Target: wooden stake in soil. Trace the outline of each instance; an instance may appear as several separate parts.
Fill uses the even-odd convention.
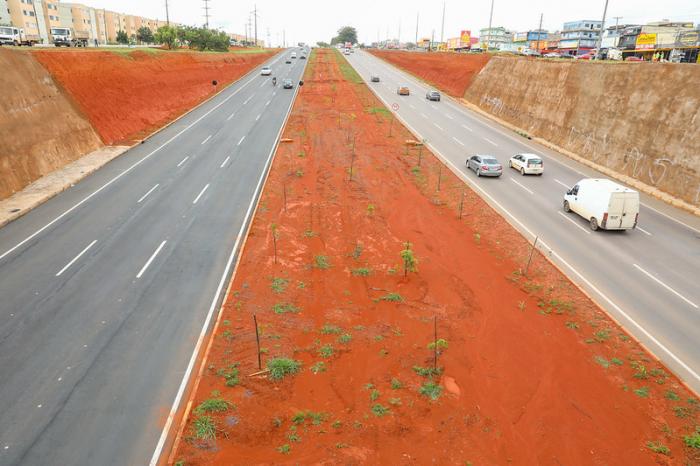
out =
[[[349,175],[349,180],[352,181],[353,177],[354,166],[355,154],[355,149],[356,137],[357,136],[353,135],[352,148],[351,161]]]
[[[416,164],[420,167],[421,166],[422,156],[422,150],[426,140],[424,139],[419,147],[418,164]]]
[[[462,190],[460,203],[459,208],[459,218],[461,221],[462,217],[463,211],[464,193],[464,190]]]
[[[285,214],[287,211],[287,198],[286,183],[284,183],[283,188],[284,207]]]
[[[441,188],[441,182],[442,168],[442,164],[440,164],[439,167],[438,179],[437,190],[439,192]]]
[[[394,118],[392,114],[391,116],[390,123],[389,133],[388,137],[390,138],[394,136],[392,134]]]
[[[257,315],[253,314],[256,336],[257,347],[258,367],[260,369],[262,369],[261,360],[260,342],[258,326],[256,316]]]
[[[435,314],[434,319],[434,371],[436,375],[437,373],[437,356],[438,358],[437,350],[438,352],[437,346],[438,348],[437,341],[437,317]]]
[[[274,255],[274,263],[277,264],[277,247],[276,243],[277,237],[277,228],[276,224],[272,224],[271,226],[273,243]]]
[[[533,243],[529,257],[524,273],[525,276],[529,275],[528,274],[529,267],[533,256],[536,245],[538,241],[538,237],[536,237],[534,242]]]

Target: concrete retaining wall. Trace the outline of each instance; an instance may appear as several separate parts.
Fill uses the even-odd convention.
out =
[[[61,167],[102,146],[101,140],[88,121],[56,85],[46,70],[27,52],[0,49],[0,135],[0,199],[4,199],[41,177]]]
[[[464,96],[466,100],[495,116],[595,163],[633,178],[696,206],[700,206],[700,69],[697,65],[564,62],[501,57],[492,58],[471,83]]]

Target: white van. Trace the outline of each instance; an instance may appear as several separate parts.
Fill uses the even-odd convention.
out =
[[[564,195],[564,210],[568,212],[573,211],[589,221],[591,229],[595,231],[599,228],[610,230],[623,230],[636,228],[640,206],[639,193],[607,179],[582,179]]]

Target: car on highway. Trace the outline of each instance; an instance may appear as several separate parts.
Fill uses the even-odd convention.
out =
[[[524,153],[522,154],[517,154],[509,159],[509,167],[518,170],[523,175],[527,174],[542,175],[543,173],[543,162],[540,156],[533,154]]]
[[[439,91],[435,90],[429,90],[426,94],[426,99],[430,101],[435,101],[439,102],[441,99],[441,95]]]
[[[297,58],[297,56],[296,52],[292,52],[290,58],[295,59]]]
[[[483,176],[491,176],[500,177],[502,174],[502,166],[495,156],[487,155],[478,155],[478,154],[469,158],[466,163],[468,169],[470,169],[474,171],[478,177]]]
[[[371,82],[378,83],[376,82],[380,82],[380,77],[376,75],[372,75],[371,78]]]
[[[291,64],[292,62],[290,58],[287,58],[285,62],[287,64]]]
[[[300,57],[300,59],[305,60],[307,58],[305,54],[302,54]]]
[[[591,229],[595,231],[599,229],[614,230],[624,230],[636,228],[640,209],[640,201],[638,192],[607,179],[589,179],[581,180],[564,195],[563,206],[565,213],[573,211],[588,221]]]
[[[283,80],[283,88],[286,89],[293,89],[293,83],[291,79],[288,78]]]
[[[410,95],[410,91],[408,87],[409,86],[402,85],[397,88],[397,94],[403,96],[408,96]]]
[[[264,66],[261,70],[261,75],[264,76],[269,76],[272,74],[272,70],[270,66]]]

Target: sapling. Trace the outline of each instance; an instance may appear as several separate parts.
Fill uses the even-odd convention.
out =
[[[416,267],[418,262],[413,253],[410,241],[403,244],[405,248],[399,253],[403,261],[404,265],[404,276],[406,277],[408,272],[414,272],[417,270]]]

